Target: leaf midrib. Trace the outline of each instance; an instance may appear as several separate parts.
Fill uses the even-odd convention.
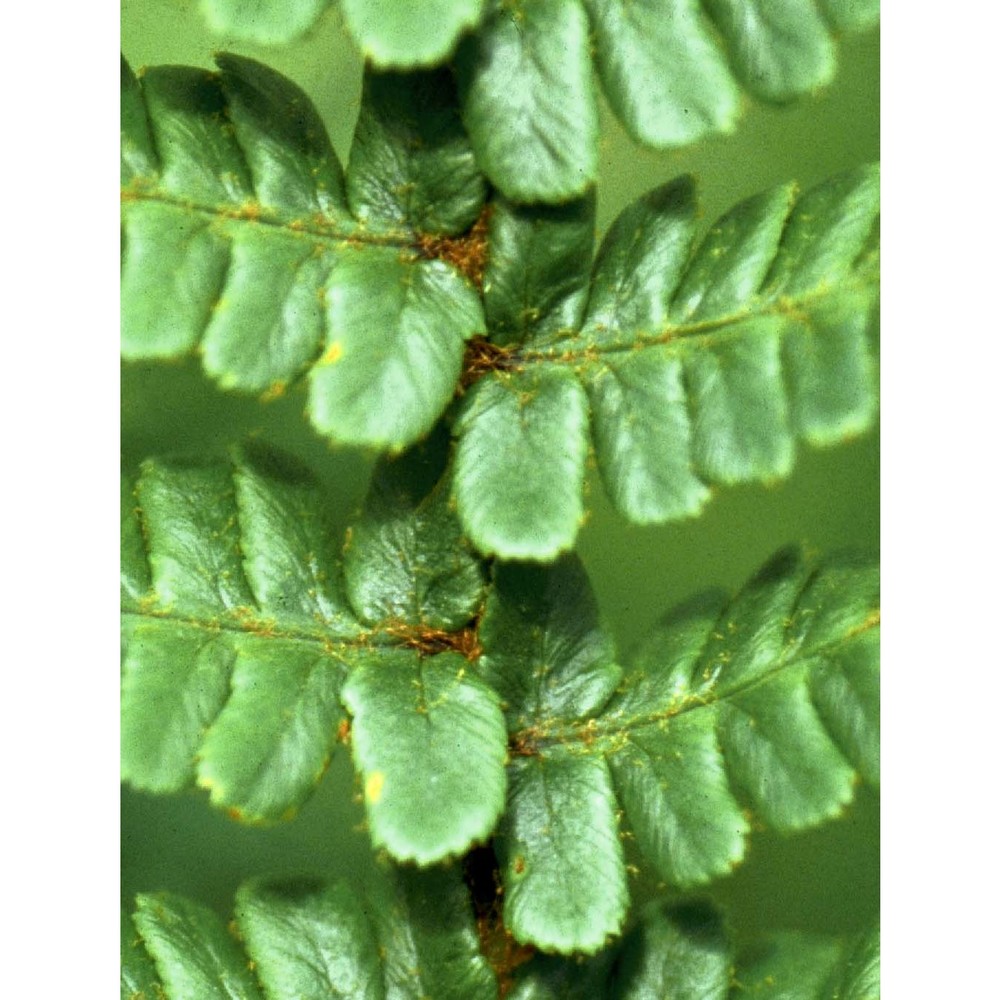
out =
[[[340,636],[318,632],[310,632],[305,629],[281,624],[278,619],[254,618],[248,627],[241,626],[238,620],[223,617],[201,618],[188,614],[179,613],[166,608],[152,610],[122,609],[121,614],[123,620],[133,619],[142,622],[164,622],[200,630],[206,633],[253,637],[265,642],[274,641],[296,642],[306,646],[313,646],[334,657],[338,657],[338,647],[347,650],[361,650],[376,646],[397,646],[408,649],[405,639],[400,639],[399,632],[383,628],[378,628],[360,632],[354,637]]]
[[[133,184],[120,190],[122,203],[139,202],[152,202],[192,215],[202,215],[212,219],[222,219],[232,222],[275,229],[290,237],[313,240],[318,239],[339,245],[395,248],[412,251],[415,256],[420,256],[420,238],[422,234],[401,232],[373,233],[359,226],[341,228],[334,224],[322,225],[298,218],[286,218],[251,199],[240,205],[210,205],[186,199],[167,193],[160,189],[142,186]]]
[[[778,657],[773,666],[730,688],[721,693],[714,689],[702,695],[688,695],[681,703],[664,710],[633,718],[614,720],[598,716],[544,733],[538,732],[547,725],[543,722],[509,733],[508,749],[511,756],[529,756],[543,753],[549,749],[582,744],[588,753],[609,754],[615,752],[614,741],[632,732],[654,726],[693,710],[710,707],[739,696],[767,682],[783,671],[793,669],[805,661],[826,655],[860,635],[880,625],[880,610],[875,608],[863,621],[832,641],[812,648],[806,654],[800,654],[800,645],[791,651],[791,655]]]
[[[875,270],[854,272],[846,280],[828,283],[796,297],[780,296],[751,303],[741,310],[707,320],[668,326],[656,333],[647,336],[637,333],[633,343],[606,345],[583,342],[582,329],[566,328],[553,335],[558,338],[549,348],[531,348],[513,351],[508,362],[515,364],[549,363],[579,366],[608,355],[625,354],[647,347],[660,346],[676,341],[716,334],[718,339],[739,334],[739,324],[749,320],[779,316],[787,320],[794,320],[811,327],[813,322],[809,309],[829,298],[842,294],[867,293],[879,283],[879,273]],[[558,354],[558,339],[581,341]]]

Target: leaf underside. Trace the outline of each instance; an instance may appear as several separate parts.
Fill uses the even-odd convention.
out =
[[[228,926],[208,908],[172,893],[140,894],[131,922],[123,917],[122,998],[135,1000],[137,987],[165,1000],[414,1000],[495,1000],[500,994],[516,1000],[644,1000],[656,996],[680,1000],[738,1000],[751,997],[781,1000],[878,1000],[880,965],[878,928],[845,940],[784,932],[764,939],[742,955],[735,955],[719,914],[708,904],[650,904],[627,935],[592,960],[538,954],[510,970],[502,961],[492,969],[480,947],[466,889],[454,869],[380,871],[362,893],[344,882],[255,880],[242,885],[236,893],[234,921]],[[136,979],[138,963],[146,971]]]

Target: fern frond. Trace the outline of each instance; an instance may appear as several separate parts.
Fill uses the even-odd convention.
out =
[[[339,0],[337,6],[348,31],[366,60],[381,68],[408,69],[438,64],[452,53],[462,32],[475,26],[482,17],[486,0],[392,0],[391,4],[371,0]],[[211,28],[218,33],[249,42],[278,45],[292,41],[311,30],[332,4],[332,0],[295,0],[291,3],[274,0],[201,0],[201,6]]]
[[[523,202],[562,201],[580,194],[597,177],[597,78],[616,116],[635,141],[659,149],[683,146],[715,133],[732,131],[743,109],[741,90],[766,103],[786,103],[828,85],[836,70],[836,35],[872,27],[879,19],[879,0],[771,0],[549,0],[544,4],[510,0],[395,0],[339,0],[346,27],[366,59],[381,69],[410,69],[437,64],[454,54],[463,92],[463,111],[482,170],[506,196]],[[211,26],[222,33],[252,42],[285,43],[313,27],[331,0],[296,0],[292,5],[271,0],[201,0]]]
[[[474,925],[467,892],[453,869],[418,870],[382,870],[362,894],[343,882],[254,880],[237,890],[234,919],[229,927],[206,907],[170,893],[140,894],[131,926],[123,920],[122,998],[135,1000],[134,955],[140,955],[149,975],[142,982],[147,999],[306,1000],[497,1000],[641,1000],[652,997],[740,1000],[746,996],[780,1000],[877,1000],[879,993],[879,929],[850,939],[784,933],[765,940],[737,957],[718,913],[707,904],[651,904],[624,938],[593,958],[584,960],[539,954],[513,963],[486,958],[484,924]]]
[[[818,6],[811,0],[786,0],[780,4],[729,0],[564,0],[540,4],[494,0],[480,27],[461,42],[456,59],[463,96],[463,113],[479,163],[490,180],[508,197],[521,202],[562,201],[580,194],[596,177],[597,90],[592,58],[609,104],[633,140],[660,149],[682,146],[714,133],[732,131],[742,110],[741,89],[763,101],[784,103],[816,90],[831,80],[836,68],[835,33],[878,23],[878,2],[852,5],[835,0]]]
[[[876,383],[868,330],[877,298],[878,170],[871,166],[836,177],[801,196],[789,184],[742,203],[717,222],[696,250],[694,186],[685,178],[651,192],[618,216],[592,264],[593,198],[554,208],[489,203],[442,74],[369,75],[345,182],[315,113],[301,91],[259,64],[225,55],[220,75],[173,67],[149,70],[142,85],[123,69],[123,170],[124,178],[123,357],[173,357],[198,349],[208,372],[224,387],[275,394],[306,373],[312,423],[332,441],[399,450],[428,433],[458,392],[455,496],[463,525],[480,552],[547,561],[573,545],[583,514],[582,489],[590,436],[613,505],[639,524],[697,515],[714,484],[779,479],[791,471],[796,439],[827,445],[868,428],[876,410]]]
[[[373,840],[397,857],[429,864],[489,835],[504,802],[506,734],[495,694],[469,668],[462,632],[442,631],[478,611],[483,595],[483,576],[471,552],[450,546],[458,525],[448,526],[447,493],[388,490],[386,472],[349,548],[346,576],[326,523],[318,488],[307,474],[284,458],[258,449],[243,449],[230,465],[147,462],[123,506],[123,588],[122,775],[136,787],[159,792],[177,791],[195,782],[209,790],[212,803],[249,822],[270,822],[291,816],[320,780],[337,738],[350,732],[345,704],[353,716],[351,742],[364,785]],[[373,585],[384,601],[372,602]]]
[[[585,961],[541,955],[515,971],[509,1000],[645,1000],[652,997],[707,1000],[744,1000],[751,997],[769,1000],[879,1000],[880,946],[878,928],[848,939],[788,933],[767,938],[742,955],[735,955],[718,913],[706,904],[669,905],[661,902],[650,905],[635,926],[620,942]]]
[[[311,30],[331,4],[331,0],[284,0],[280,4],[274,0],[200,0],[200,6],[210,28],[214,31],[246,42],[278,45],[293,41]]]
[[[877,925],[869,931],[841,942],[811,936],[786,932],[756,946],[744,956],[731,997],[735,1000],[760,997],[776,1000],[880,1000],[880,931]]]
[[[325,883],[313,879],[292,882],[250,881],[237,891],[234,923],[229,927],[207,907],[171,893],[140,894],[133,919],[139,940],[137,944],[154,961],[160,984],[163,1000],[331,1000],[416,1000],[431,996],[445,1000],[496,1000],[496,978],[480,951],[468,896],[455,869],[402,870],[381,872],[361,894],[343,882]]]
[[[522,202],[558,202],[580,194],[596,179],[599,129],[596,80],[591,66],[590,27],[584,5],[577,0],[552,0],[544,5],[518,1],[510,5],[494,2],[480,29],[461,45],[456,56],[456,69],[462,96],[463,114],[480,168],[507,197]]]
[[[208,789],[213,803],[248,821],[271,822],[292,814],[320,779],[336,740],[350,732],[373,839],[396,857],[429,864],[487,838],[508,801],[497,837],[506,872],[508,925],[519,940],[558,950],[593,950],[622,924],[628,900],[616,813],[621,803],[642,849],[665,878],[683,887],[707,882],[739,863],[750,824],[741,801],[764,823],[786,832],[829,820],[852,799],[856,773],[878,782],[877,575],[869,564],[844,561],[813,569],[792,552],[778,557],[730,604],[715,597],[688,604],[655,631],[624,680],[579,562],[567,557],[550,567],[498,566],[488,590],[478,560],[464,545],[448,505],[440,435],[424,451],[384,465],[347,550],[345,574],[325,522],[315,484],[287,459],[247,448],[229,466],[147,462],[123,509],[123,627],[122,760],[124,777],[139,788],[168,793],[196,783]]]
[[[310,415],[317,429],[336,441],[398,450],[427,433],[451,400],[460,375],[465,341],[483,328],[482,306],[470,280],[429,250],[428,240],[467,229],[477,217],[486,193],[441,73],[426,79],[370,78],[345,180],[320,119],[303,92],[278,74],[249,59],[220,55],[218,74],[182,67],[150,68],[139,82],[125,64],[122,69],[124,250],[122,284],[122,355],[127,359],[179,357],[197,349],[207,372],[224,388],[275,396],[307,373]]]
[[[379,67],[408,68],[436,64],[451,55],[463,32],[476,26],[482,18],[487,0],[395,0],[390,5],[369,0],[339,0],[347,28],[365,57]]]
[[[870,427],[876,410],[877,388],[869,331],[877,303],[878,167],[866,167],[832,179],[801,196],[788,184],[739,204],[713,226],[696,250],[694,186],[686,177],[651,192],[623,212],[606,235],[588,278],[593,203],[537,210],[499,202],[490,222],[490,256],[484,277],[484,304],[490,335],[502,349],[500,360],[465,396],[456,423],[455,493],[462,522],[479,550],[507,558],[550,559],[573,545],[581,520],[588,409],[601,477],[616,509],[637,523],[657,523],[696,515],[710,495],[710,484],[782,479],[791,471],[796,439],[825,446]]]
[[[157,976],[154,964],[143,944],[130,917],[122,910],[121,915],[120,973],[121,1000],[165,1000],[165,994]]]
[[[588,584],[576,560],[567,557],[550,569],[498,566],[480,631],[484,654],[478,666],[504,702],[511,745],[508,804],[495,837],[504,872],[504,920],[514,937],[547,950],[593,952],[619,928],[629,900],[617,818],[620,805],[643,853],[664,879],[683,888],[706,883],[740,863],[752,820],[786,832],[808,828],[838,815],[853,797],[857,776],[878,782],[878,627],[877,574],[870,564],[844,560],[813,568],[791,551],[775,558],[731,603],[711,594],[670,614],[644,644],[623,680],[600,630]]]

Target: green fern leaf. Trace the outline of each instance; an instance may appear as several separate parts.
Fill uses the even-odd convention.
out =
[[[454,870],[380,872],[361,895],[344,883],[252,881],[237,891],[233,932],[208,908],[169,893],[139,895],[134,920],[144,946],[155,962],[166,1000],[211,1000],[216,997],[279,1000],[420,1000],[431,995],[442,1000],[496,1000],[496,978],[480,952],[467,894]]]
[[[345,666],[323,646],[330,639],[351,640],[362,631],[349,610],[333,554],[336,546],[323,525],[316,488],[300,471],[256,453],[233,469],[220,466],[193,467],[146,463],[136,488],[152,588],[126,611],[122,704],[123,776],[138,787],[161,792],[180,790],[195,778],[196,757],[199,780],[212,785],[214,802],[255,819],[275,818],[306,795],[324,768],[342,711],[336,701]],[[288,733],[297,733],[293,761],[283,740]],[[243,753],[248,730],[256,753]],[[249,795],[244,781],[255,779],[260,788]]]
[[[386,847],[394,857],[426,865],[488,838],[504,805],[506,734],[495,693],[469,672],[467,660],[455,653],[443,653],[422,661],[414,651],[385,649],[356,661],[342,692],[343,702],[353,716],[352,743],[356,764],[365,776],[365,801],[374,844]],[[427,799],[428,784],[433,785],[436,808]],[[425,773],[425,780],[413,781],[415,768]]]
[[[479,31],[468,38],[459,50],[456,62],[463,103],[463,113],[481,169],[508,197],[517,201],[560,201],[582,192],[596,176],[598,124],[595,80],[591,71],[587,17],[578,0],[550,0],[545,5],[518,1],[505,4],[495,3]]]
[[[354,715],[354,755],[365,786],[373,838],[398,856],[429,863],[461,851],[489,834],[504,803],[506,734],[496,696],[451,648],[472,655],[474,643],[461,646],[462,627],[480,609],[483,573],[468,550],[445,551],[459,531],[447,507],[447,493],[433,487],[443,454],[425,456],[430,468],[406,490],[388,488],[403,476],[391,463],[377,475],[373,498],[351,542],[346,582],[315,482],[290,460],[258,448],[246,448],[229,465],[147,462],[123,505],[123,593],[122,768],[124,778],[140,789],[175,792],[195,782],[209,790],[212,803],[249,822],[272,822],[292,815],[319,782],[337,738]],[[397,463],[411,470],[420,455]]]
[[[133,923],[126,913],[122,911],[121,918],[120,976],[121,992],[121,1000],[165,1000],[163,989],[157,978],[156,971],[151,958],[145,949]]]
[[[514,736],[507,815],[497,833],[497,851],[506,873],[504,922],[515,937],[547,949],[594,951],[603,944],[608,927],[616,928],[624,918],[628,900],[621,849],[615,830],[615,802],[610,773],[603,759],[573,753],[526,756],[517,753],[521,736]],[[537,718],[584,719],[601,709],[622,677],[610,641],[599,625],[597,609],[581,564],[570,558],[550,569],[499,566],[480,632],[485,654],[479,666],[506,704],[508,729],[514,733],[530,733]]]
[[[617,836],[612,779],[604,760],[555,752],[545,756],[514,761],[510,767],[508,808],[497,834],[498,854],[505,872],[504,920],[516,939],[551,951],[592,953],[604,945],[608,936],[619,929],[628,909],[629,897],[621,848]]]
[[[514,754],[509,772],[510,790],[508,804],[496,836],[497,853],[504,871],[504,922],[515,938],[547,950],[595,952],[622,925],[628,905],[628,893],[615,813],[616,803],[607,762],[600,756],[572,752],[535,753],[531,743],[542,719],[581,720],[598,713],[613,693],[621,677],[611,644],[599,625],[596,606],[583,569],[574,558],[564,559],[550,569],[499,566],[481,627],[485,653],[480,664],[485,676],[495,685],[505,705]]]
[[[121,475],[121,500],[120,511],[121,523],[120,560],[121,564],[120,583],[122,609],[133,610],[150,587],[149,569],[138,516],[139,511],[132,493],[132,484],[126,476]]]
[[[616,664],[613,644],[601,626],[597,606],[583,567],[575,557],[568,557],[548,568],[502,564],[497,570],[480,629],[481,642],[488,651],[479,664],[479,669],[505,702],[508,727],[512,732],[527,730],[540,718],[586,719],[602,709],[621,681],[621,668]],[[544,665],[544,671],[531,670],[527,664]]]
[[[482,306],[470,282],[447,263],[424,254],[417,225],[437,234],[470,224],[481,206],[485,191],[454,113],[428,80],[371,79],[346,183],[319,117],[303,93],[274,72],[248,59],[221,55],[218,74],[177,67],[151,68],[140,83],[123,67],[123,197],[122,356],[128,359],[177,357],[198,349],[207,372],[224,388],[275,395],[309,372],[311,417],[318,430],[336,441],[399,450],[428,432],[455,393],[466,340],[483,328]]]
[[[419,73],[366,73],[362,104],[347,171],[347,190],[351,209],[357,219],[369,229],[418,233],[455,234],[468,229],[480,213],[487,194],[485,181],[475,164],[472,152],[455,105],[454,84],[449,72]]]
[[[544,344],[565,330],[578,327],[587,298],[594,237],[594,200],[592,192],[589,197],[558,206],[540,206],[527,211],[501,198],[494,201],[489,228],[489,253],[484,275],[484,303],[490,340],[500,346]]]
[[[461,371],[465,341],[481,328],[481,307],[463,279],[442,261],[407,262],[396,249],[380,249],[343,251],[328,273],[326,321],[329,329],[328,346],[311,371],[309,413],[315,428],[335,440],[351,444],[374,444],[397,451],[429,432],[453,396]]]
[[[880,1000],[880,929],[877,925],[874,929],[858,937],[851,948],[844,951],[836,969],[825,985],[823,1000]]]
[[[265,1000],[263,992],[254,977],[236,941],[216,915],[203,906],[172,893],[137,896],[134,920],[145,948],[152,957],[167,997],[197,997],[201,1000]]]
[[[497,839],[506,872],[508,921],[517,937],[553,950],[594,950],[620,926],[628,902],[616,817],[621,802],[641,848],[665,878],[682,887],[710,881],[740,861],[749,824],[740,803],[779,831],[802,829],[835,816],[852,799],[855,773],[878,782],[877,577],[868,564],[844,561],[813,570],[789,553],[768,566],[730,606],[715,596],[687,604],[653,632],[624,682],[579,563],[567,557],[549,568],[498,566],[483,609],[483,572],[461,541],[440,475],[444,455],[440,436],[424,450],[385,464],[376,477],[371,501],[349,543],[346,583],[313,481],[290,461],[256,448],[243,451],[230,466],[149,462],[123,505],[123,611],[122,764],[125,780],[153,792],[177,791],[195,782],[209,789],[213,803],[248,821],[271,822],[292,815],[320,779],[336,739],[354,718],[353,749],[374,840],[398,857],[431,864],[489,836],[511,790]],[[412,760],[435,763],[414,771]]]
[[[741,90],[767,102],[782,104],[811,93],[830,82],[836,70],[836,34],[872,28],[879,20],[879,0],[628,0],[549,0],[542,5],[519,0],[416,0],[340,0],[346,27],[367,60],[380,69],[411,69],[439,64],[454,53],[463,92],[463,111],[482,170],[507,197],[523,202],[562,201],[581,194],[596,178],[598,125],[597,76],[612,109],[634,140],[657,149],[675,148],[734,128],[742,109]],[[298,0],[290,5],[270,0],[201,0],[212,28],[245,41],[282,44],[313,27],[331,0]]]
[[[315,997],[330,996],[334,998],[381,997],[377,938],[369,917],[358,895],[345,883],[324,884],[305,880],[282,885],[260,880],[244,884],[237,890],[235,911],[244,946],[254,962],[255,974],[269,997]]]
[[[512,558],[550,559],[573,544],[583,516],[582,494],[587,452],[587,399],[572,371],[554,366],[538,366],[524,371],[481,380],[467,398],[455,430],[459,437],[455,476],[455,495],[467,533],[481,552]]]
[[[292,0],[288,2],[278,3],[273,0],[201,0],[201,7],[211,29],[216,32],[243,41],[261,44],[283,44],[293,41],[312,29],[323,13],[330,4],[330,0]]]
[[[783,103],[812,92],[830,81],[836,69],[834,33],[870,27],[878,21],[878,0],[856,3],[828,0],[818,6],[810,0],[771,2],[726,0],[562,0],[541,7],[521,0],[495,3],[478,30],[460,45],[457,60],[463,93],[463,114],[484,172],[505,195],[521,202],[562,201],[580,194],[596,177],[597,101],[590,49],[608,101],[631,137],[655,149],[682,146],[716,132],[732,131],[741,111],[741,89],[767,102]]]
[[[739,90],[727,62],[727,58],[696,0],[634,0],[630,4],[618,0],[585,0],[596,38],[596,63],[607,100],[632,137],[643,144],[661,148],[685,144],[713,132],[730,130],[739,114]]]
[[[733,1000],[755,997],[771,1000],[880,1000],[880,935],[877,925],[873,930],[858,936],[854,941],[842,942],[791,933],[776,935],[766,943],[759,945],[744,958],[731,996]]]
[[[409,69],[439,63],[450,55],[463,31],[475,26],[482,16],[485,0],[394,0],[390,5],[373,0],[340,0],[339,7],[347,29],[366,59],[381,68]],[[332,0],[296,0],[292,4],[268,0],[202,0],[202,9],[213,31],[244,41],[276,45],[293,41],[313,28]]]
[[[491,334],[502,351],[465,399],[455,426],[458,442],[455,487],[459,513],[471,539],[482,551],[508,558],[548,559],[573,545],[582,510],[584,415],[589,408],[596,458],[607,492],[618,510],[637,523],[657,523],[697,514],[710,495],[709,484],[769,481],[789,475],[797,439],[824,446],[865,430],[875,417],[877,390],[869,333],[877,299],[878,168],[866,167],[832,179],[800,197],[788,185],[743,202],[718,221],[694,250],[695,206],[691,180],[681,179],[649,193],[622,213],[608,232],[594,261],[587,300],[580,292],[586,279],[587,201],[555,212],[503,205],[491,223],[490,241],[501,249],[485,271],[484,300]],[[532,462],[517,457],[529,442],[541,442]],[[557,268],[562,276],[549,292],[540,291]],[[559,396],[540,387],[558,384]],[[588,407],[575,386],[584,386]]]
[[[347,27],[365,57],[380,67],[410,68],[440,62],[452,52],[462,32],[478,23],[484,11],[485,0],[395,0],[390,4],[380,3],[375,0],[340,0]]]
[[[650,904],[624,937],[591,959],[538,954],[510,969],[501,958],[495,975],[480,948],[466,889],[454,869],[382,869],[359,892],[344,882],[253,880],[237,889],[234,920],[228,927],[206,907],[170,893],[139,895],[132,931],[123,920],[122,983],[135,982],[134,955],[143,955],[145,997],[172,1000],[266,997],[270,1000],[418,1000],[431,996],[445,1000],[496,1000],[498,993],[514,1000],[643,1000],[653,996],[682,1000],[740,1000],[754,996],[771,1000],[877,1000],[879,993],[879,928],[847,939],[785,932],[767,937],[736,957],[720,916],[708,903]]]
[[[121,127],[121,184],[123,188],[141,177],[153,174],[157,171],[157,157],[154,147],[142,91],[138,81],[127,62],[121,58],[120,103]]]
[[[736,958],[719,914],[704,902],[673,905],[658,903],[651,904],[622,940],[590,960],[540,955],[516,970],[509,1000],[644,1000],[651,997],[668,997],[672,1000],[743,1000],[752,996],[772,1000],[879,1000],[879,938],[877,929],[853,940],[789,933],[772,936]]]
[[[667,908],[661,904],[648,909],[640,925],[641,933],[631,933],[623,940],[616,966],[614,994],[624,1000],[636,1000],[651,996],[667,996],[681,1000],[706,1000],[717,997],[721,1000],[727,996],[731,978],[732,954],[719,914],[706,904],[696,904]]]
[[[417,624],[430,630],[459,631],[479,612],[485,585],[482,563],[467,546],[449,502],[450,482],[442,475],[447,459],[447,435],[439,434],[395,460],[382,461],[376,468],[363,511],[352,526],[344,551],[345,576],[350,601],[367,625],[396,621]]]
[[[399,450],[430,432],[458,391],[472,386],[457,409],[454,490],[463,527],[480,551],[508,558],[551,559],[572,546],[582,518],[588,415],[598,465],[614,506],[635,522],[657,523],[698,514],[714,484],[778,479],[790,473],[796,440],[830,444],[869,427],[877,405],[874,367],[867,335],[877,295],[878,172],[870,167],[837,177],[800,197],[788,185],[744,202],[720,219],[694,251],[694,186],[685,178],[650,193],[620,214],[590,268],[594,200],[533,209],[498,199],[482,225],[485,189],[441,74],[369,76],[345,185],[316,114],[296,87],[255,63],[226,56],[219,75],[175,68],[149,71],[142,86],[123,70],[126,253],[123,274],[123,356],[172,357],[197,348],[222,386],[274,394],[308,372],[311,421],[333,441]],[[490,344],[465,344],[485,329]]]
[[[642,852],[666,880],[683,887],[706,883],[740,862],[750,826],[745,809],[777,830],[788,832],[815,825],[836,816],[853,797],[856,774],[878,781],[877,574],[868,564],[846,560],[813,569],[793,553],[783,553],[768,565],[731,603],[710,594],[675,611],[647,639],[620,685],[611,647],[599,638],[585,577],[572,558],[533,572],[499,567],[481,627],[484,651],[480,667],[504,700],[511,736],[510,797],[496,837],[504,872],[506,921],[517,939],[551,950],[592,952],[620,928],[627,901],[616,810],[620,802]]]
[[[776,3],[771,0],[704,0],[704,6],[724,42],[733,72],[744,88],[759,99],[779,103],[822,86],[831,80],[835,70],[835,51],[830,29],[814,4],[791,0]]]
[[[494,1000],[498,990],[493,972],[481,954],[470,909],[468,892],[455,869],[435,869],[425,872],[397,869],[390,878],[367,888],[374,905],[377,934],[383,950],[386,1000],[422,1000],[426,997],[440,997],[444,1000]]]

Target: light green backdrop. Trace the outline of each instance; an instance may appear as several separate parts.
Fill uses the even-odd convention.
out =
[[[878,544],[878,439],[874,433],[829,451],[801,450],[793,478],[778,486],[720,489],[700,519],[658,528],[637,528],[611,512],[595,476],[588,483],[591,515],[578,544],[611,630],[625,653],[662,612],[697,589],[719,585],[734,589],[773,551],[787,542],[801,542],[822,551],[848,547],[875,550]],[[603,231],[621,208],[646,189],[688,171],[698,178],[706,224],[738,199],[793,177],[806,186],[842,169],[878,158],[879,40],[875,33],[842,41],[840,74],[828,90],[785,110],[750,106],[736,133],[671,153],[653,153],[632,145],[609,113],[602,116],[598,225]],[[122,896],[166,887],[194,895],[226,911],[237,882],[253,874],[310,872],[361,876],[371,858],[346,754],[340,753],[317,794],[294,823],[267,830],[240,827],[209,808],[201,794],[159,799],[125,790],[122,801]],[[129,364],[122,369],[122,446],[126,465],[155,453],[217,449],[248,434],[259,434],[310,462],[328,483],[332,513],[343,525],[363,495],[372,456],[330,448],[312,433],[303,417],[304,397],[296,393],[270,404],[222,394],[202,377],[195,362],[178,365]],[[775,926],[834,931],[862,928],[878,910],[878,799],[864,790],[839,822],[788,840],[764,833],[753,837],[748,860],[735,874],[712,887],[709,894],[725,906],[737,935]],[[266,61],[297,81],[313,99],[326,120],[339,155],[346,158],[360,93],[360,64],[332,11],[308,40],[278,50],[235,44],[207,33],[195,3],[184,0],[124,0],[122,14],[122,49],[133,66],[168,62],[210,66],[212,51],[228,49]],[[652,890],[640,873],[632,888],[637,899]]]

